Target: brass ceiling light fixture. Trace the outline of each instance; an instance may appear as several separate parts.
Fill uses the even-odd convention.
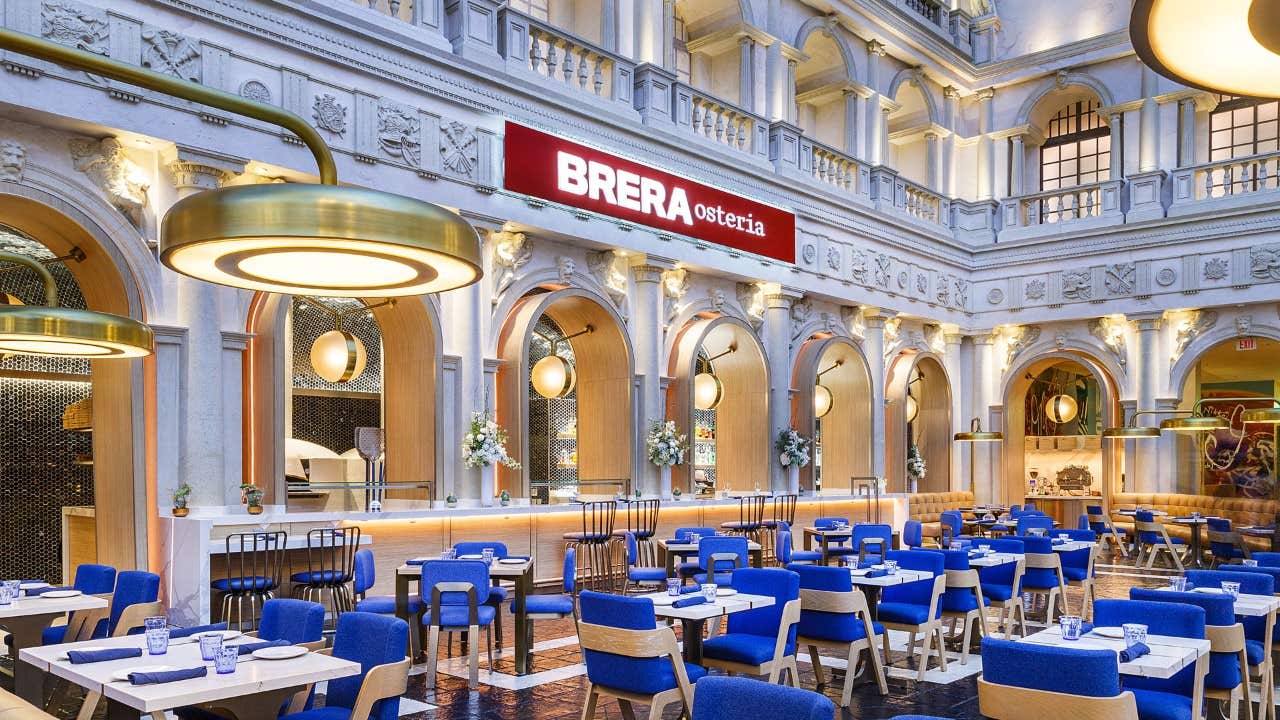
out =
[[[1104,428],[1101,433],[1101,437],[1105,439],[1144,439],[1161,437],[1161,433],[1158,427],[1136,425],[1138,416],[1158,414],[1160,411],[1142,410],[1132,414],[1124,425]]]
[[[16,298],[6,295],[6,302],[0,305],[0,354],[17,354],[56,357],[77,357],[93,359],[142,357],[153,353],[154,337],[150,327],[129,317],[93,311],[60,307],[56,284],[45,263],[30,257],[9,251],[0,251],[0,262],[11,262],[12,266],[0,268],[0,273],[24,267],[36,272],[43,284],[45,295],[45,306],[24,305]],[[68,256],[50,259],[50,263],[84,259],[84,253],[76,248]]]
[[[715,360],[735,352],[737,348],[735,342],[724,351],[707,359],[704,364],[708,371],[695,374],[693,381],[694,405],[696,409],[705,410],[712,410],[716,408],[723,398],[724,390],[723,383],[714,373],[712,364]]]
[[[343,330],[342,323],[347,316],[359,313],[368,313],[379,307],[394,306],[395,298],[374,305],[362,306],[341,311],[332,308],[314,297],[306,297],[311,304],[330,315],[334,321],[334,329],[317,336],[310,349],[310,361],[315,372],[326,381],[333,383],[344,383],[355,379],[366,369],[367,351],[362,341],[354,335]]]
[[[160,235],[160,259],[166,267],[194,278],[232,287],[289,294],[315,294],[342,297],[391,297],[439,292],[471,284],[482,276],[478,236],[468,223],[454,212],[434,204],[379,191],[339,186],[333,156],[318,132],[302,118],[283,109],[12,30],[0,29],[0,48],[280,126],[296,134],[311,151],[317,163],[321,184],[276,184],[237,186],[205,191],[175,203],[163,218]]]
[[[844,360],[837,360],[833,365],[824,370],[817,373],[815,381],[814,397],[815,407],[815,417],[820,418],[825,417],[833,409],[834,403],[834,398],[829,388],[821,383],[822,376],[827,373],[840,367],[844,364]]]
[[[1280,97],[1280,3],[1275,0],[1218,0],[1208,7],[1202,0],[1135,0],[1130,19],[1130,36],[1133,47],[1143,63],[1160,74],[1179,83],[1208,91],[1240,96],[1274,98]]]
[[[970,443],[987,442],[998,442],[1003,440],[1003,433],[998,431],[986,431],[982,430],[981,418],[973,417],[971,422],[969,431],[954,433],[953,441]],[[970,473],[969,492],[976,500],[976,451],[970,451]]]
[[[588,323],[583,330],[556,338],[548,338],[540,333],[535,333],[550,343],[550,354],[534,364],[530,371],[530,381],[537,393],[547,399],[563,398],[569,395],[576,385],[576,369],[570,361],[557,354],[557,345],[579,336],[592,333],[595,328]]]

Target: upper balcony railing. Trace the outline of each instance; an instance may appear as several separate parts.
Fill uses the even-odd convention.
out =
[[[853,195],[867,195],[869,191],[869,168],[853,157],[815,140],[801,138],[801,171],[807,173],[819,183],[829,186],[838,192]]]
[[[939,0],[900,0],[901,5],[930,23],[941,27],[945,27],[945,12]]]
[[[1000,202],[1000,212],[1003,225],[1001,237],[1025,235],[1024,229],[1053,225],[1080,227],[1101,225],[1123,222],[1121,201],[1122,180],[1110,180],[1007,198]]]
[[[391,17],[412,23],[415,8],[416,0],[352,0],[352,2],[369,8]]]
[[[882,166],[877,166],[870,171],[871,199],[878,209],[896,212],[927,224],[949,229],[951,225],[951,200],[899,175],[895,170]]]
[[[767,150],[768,122],[762,117],[683,82],[677,81],[674,85],[674,98],[673,119],[678,127],[730,149],[750,154],[763,156]]]
[[[1170,214],[1176,214],[1212,201],[1219,201],[1213,204],[1231,205],[1236,198],[1241,202],[1246,203],[1258,200],[1260,195],[1280,191],[1280,151],[1180,168],[1171,172],[1172,192]]]
[[[500,40],[499,51],[505,59],[509,71],[576,93],[630,110],[632,106],[634,75],[634,62],[557,28],[553,25],[504,6],[499,12],[498,26]]]

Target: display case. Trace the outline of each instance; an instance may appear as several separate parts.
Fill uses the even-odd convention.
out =
[[[694,425],[691,442],[694,490],[696,495],[705,496],[714,494],[717,488],[716,475],[716,410],[695,409],[693,413]]]

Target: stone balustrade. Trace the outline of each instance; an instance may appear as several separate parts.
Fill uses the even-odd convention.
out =
[[[1001,239],[1019,237],[1043,232],[1043,226],[1052,225],[1081,229],[1122,223],[1124,219],[1120,203],[1122,180],[1111,180],[1007,198],[1000,202],[1000,213],[1002,222]]]
[[[764,157],[767,151],[768,124],[763,118],[736,105],[677,80],[674,84],[674,119],[677,127],[736,151]]]
[[[508,71],[586,96],[621,110],[632,110],[635,67],[632,61],[597,46],[547,23],[507,7],[502,7],[498,19],[500,36],[504,42],[499,49],[505,59]]]
[[[1169,215],[1175,215],[1197,210],[1209,205],[1223,207],[1258,202],[1263,196],[1280,190],[1280,152],[1273,152],[1179,168],[1169,174],[1172,187]]]

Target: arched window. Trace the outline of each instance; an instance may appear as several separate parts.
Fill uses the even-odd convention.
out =
[[[1218,95],[1219,103],[1210,115],[1210,162],[1250,156],[1261,153],[1273,152],[1278,149],[1278,115],[1280,111],[1280,100],[1247,98],[1228,95]]]
[[[1111,148],[1110,127],[1096,114],[1099,103],[1095,100],[1080,100],[1068,104],[1049,120],[1045,142],[1041,148],[1040,163],[1041,190],[1052,190],[1108,180],[1111,161]]]

